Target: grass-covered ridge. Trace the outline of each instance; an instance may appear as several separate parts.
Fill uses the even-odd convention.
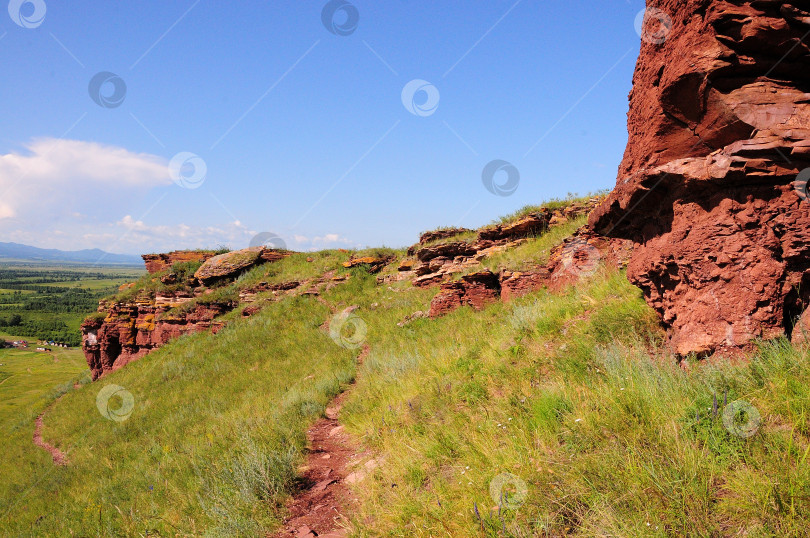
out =
[[[306,430],[324,411],[327,402],[356,379],[340,418],[357,443],[357,452],[380,463],[366,479],[351,487],[360,504],[351,524],[355,536],[627,536],[730,535],[743,528],[752,536],[802,536],[810,524],[810,354],[782,340],[765,344],[747,361],[710,363],[688,360],[688,371],[665,352],[657,318],[622,272],[607,267],[559,294],[541,291],[509,303],[496,303],[479,312],[464,307],[442,318],[401,322],[418,310],[426,310],[437,289],[413,287],[409,281],[377,281],[397,270],[395,261],[378,276],[341,265],[355,255],[406,255],[400,250],[306,252],[246,270],[237,280],[217,288],[214,294],[231,295],[265,282],[340,282],[333,286],[320,285],[320,297],[291,295],[262,303],[262,310],[246,319],[237,310],[224,316],[229,323],[217,334],[186,335],[94,383],[69,392],[46,412],[44,437],[69,455],[67,468],[54,468],[47,453],[31,447],[32,414],[20,417],[0,462],[0,535],[163,535],[258,536],[278,529],[306,452]],[[482,262],[493,271],[527,269],[545,262],[551,249],[585,222],[580,217]],[[323,323],[349,305],[363,321],[369,353],[360,367],[355,361],[358,352],[335,343]],[[757,409],[762,421],[752,438],[735,435],[723,423],[723,402],[747,401]],[[103,417],[96,405],[100,392],[116,384],[132,396],[133,405],[121,422]],[[149,294],[165,284],[152,274],[134,286]],[[127,401],[115,395],[107,406],[114,413]]]

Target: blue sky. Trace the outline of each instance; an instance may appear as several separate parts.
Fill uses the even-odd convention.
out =
[[[354,8],[359,18],[356,27],[332,34],[322,22],[326,0],[217,2],[210,0],[116,2],[100,1],[12,0],[8,13],[0,12],[0,54],[5,82],[0,88],[0,240],[66,249],[99,247],[113,252],[136,253],[222,245],[243,248],[257,232],[274,232],[294,249],[412,244],[420,231],[443,225],[479,226],[525,205],[561,196],[612,187],[626,141],[627,96],[640,43],[633,21],[644,6],[642,0],[549,2],[537,0],[387,1],[344,0],[331,20],[341,29]],[[482,183],[482,169],[496,158],[511,163],[521,176],[518,187],[509,197],[490,193]],[[91,99],[90,82],[100,71],[117,75],[102,86],[100,103],[118,87],[124,100],[107,109]],[[403,101],[402,90],[413,80],[425,80],[439,103],[434,108],[423,91]],[[177,154],[199,156],[192,164],[172,165]]]

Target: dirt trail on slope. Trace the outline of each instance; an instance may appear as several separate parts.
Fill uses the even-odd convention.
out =
[[[54,464],[59,465],[67,465],[68,462],[67,457],[63,452],[54,446],[46,442],[43,438],[42,432],[43,428],[43,421],[46,411],[62,398],[60,396],[46,408],[46,410],[38,416],[35,422],[35,428],[33,436],[33,441],[35,445],[49,452],[53,459]]]
[[[304,488],[292,500],[288,507],[290,514],[282,530],[275,535],[277,538],[293,536],[297,538],[340,538],[348,536],[348,518],[344,515],[353,507],[354,501],[347,484],[352,482],[357,473],[352,473],[350,469],[357,459],[357,453],[353,443],[338,420],[340,410],[352,386],[332,400],[325,412],[326,417],[317,420],[309,429],[307,433],[310,447],[303,473]],[[369,347],[364,345],[357,359],[360,365],[369,351]]]

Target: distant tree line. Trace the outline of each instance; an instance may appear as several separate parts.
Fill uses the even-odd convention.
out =
[[[82,281],[93,280],[107,280],[121,276],[122,282],[129,275],[117,275],[96,271],[76,271],[0,268],[0,330],[17,336],[40,340],[50,340],[74,346],[80,345],[81,341],[80,331],[75,328],[84,316],[97,310],[99,299],[114,294],[118,288],[112,286],[101,289],[87,289]],[[78,286],[70,287],[61,284],[76,282]]]
[[[24,319],[18,314],[13,314],[7,317],[0,317],[0,328],[5,328],[6,331],[18,336],[35,338],[39,340],[44,340],[53,341],[66,344],[73,347],[81,345],[81,336],[78,331],[72,330],[63,322],[58,320]]]
[[[0,303],[0,311],[20,311],[58,313],[89,313],[97,309],[99,299],[114,292],[114,288],[95,291],[76,288],[56,288],[57,291],[47,290],[44,294],[19,295],[15,292],[12,296],[12,303]]]

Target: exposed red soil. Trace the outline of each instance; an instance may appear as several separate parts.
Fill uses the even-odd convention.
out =
[[[354,444],[338,420],[340,410],[351,387],[334,399],[325,412],[326,416],[315,422],[307,432],[310,447],[303,473],[302,480],[304,487],[292,500],[288,506],[290,516],[285,523],[283,530],[274,535],[279,538],[294,536],[298,538],[305,538],[317,536],[323,538],[335,538],[348,536],[348,519],[345,515],[353,508],[354,502],[346,482],[350,474],[350,465],[354,460],[357,453]],[[358,357],[358,363],[362,363],[369,350],[368,346],[364,346]]]
[[[44,412],[38,416],[35,423],[35,428],[33,436],[33,443],[37,446],[48,451],[52,456],[54,464],[59,465],[67,465],[67,456],[57,448],[44,440],[42,435],[43,423],[45,412]]]

